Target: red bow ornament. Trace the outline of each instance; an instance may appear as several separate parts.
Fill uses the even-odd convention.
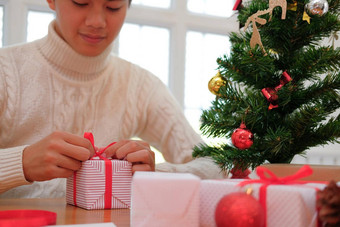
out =
[[[266,99],[270,102],[270,104],[268,108],[270,110],[278,107],[278,97],[277,93],[283,86],[293,80],[285,70],[282,75],[280,80],[280,84],[274,88],[268,87],[261,90]]]

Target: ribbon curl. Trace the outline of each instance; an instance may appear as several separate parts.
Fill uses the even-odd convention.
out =
[[[88,139],[91,143],[95,151],[95,155],[89,160],[93,160],[94,157],[98,157],[103,160],[108,160],[108,159],[102,156],[103,152],[108,148],[117,142],[114,142],[110,144],[104,148],[100,148],[98,149],[94,144],[94,139],[93,134],[89,132],[85,132],[84,134],[84,138]]]

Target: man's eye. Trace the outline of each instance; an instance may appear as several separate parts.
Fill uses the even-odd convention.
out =
[[[115,8],[107,7],[108,10],[112,12],[115,12],[120,10],[122,8]]]
[[[80,3],[73,0],[71,1],[76,5],[81,7],[84,6],[89,5],[86,3]]]

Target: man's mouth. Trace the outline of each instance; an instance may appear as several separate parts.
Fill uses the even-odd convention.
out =
[[[87,42],[92,44],[96,44],[100,42],[105,39],[105,36],[100,35],[86,34],[80,34],[81,37]]]

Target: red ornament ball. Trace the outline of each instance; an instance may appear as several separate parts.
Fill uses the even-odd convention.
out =
[[[264,216],[264,212],[262,207],[260,203],[252,196],[242,192],[235,192],[237,193],[232,193],[225,196],[221,199],[217,205],[215,212],[215,221],[217,227],[263,227],[265,223]]]
[[[250,148],[252,146],[254,138],[253,133],[248,129],[246,127],[244,123],[242,123],[240,127],[234,131],[231,137],[233,145],[239,149],[243,150],[246,149]]]

